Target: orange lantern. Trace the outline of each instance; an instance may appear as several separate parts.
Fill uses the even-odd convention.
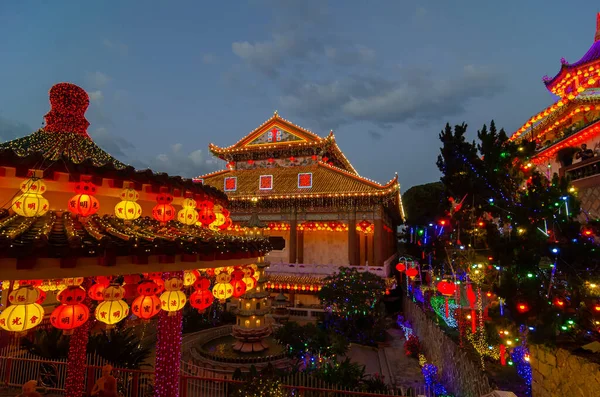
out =
[[[185,294],[180,290],[183,286],[183,282],[180,278],[173,277],[165,281],[165,291],[161,294],[160,298],[162,310],[164,310],[168,312],[170,316],[176,314],[174,313],[182,309],[187,301]]]
[[[162,293],[165,289],[165,283],[163,279],[162,278],[162,273],[160,272],[153,272],[148,275],[148,279],[152,281],[157,284],[158,288],[158,290],[157,294],[158,294]]]
[[[156,199],[158,204],[153,208],[152,212],[153,218],[162,223],[165,223],[173,219],[174,219],[176,211],[172,204],[173,199],[172,195],[168,193],[166,188],[161,188],[161,192]]]
[[[103,298],[103,293],[106,287],[106,285],[98,283],[97,283],[93,285],[88,289],[88,296],[92,299],[97,301],[101,301],[105,298]]]
[[[113,328],[115,324],[127,317],[129,313],[129,307],[126,302],[122,299],[125,294],[125,290],[121,287],[117,285],[111,285],[104,290],[104,300],[96,307],[95,314],[96,319],[106,324],[108,328]]]
[[[0,313],[0,328],[13,332],[24,332],[40,324],[44,314],[44,310],[39,303],[35,302],[39,300],[40,291],[32,286],[24,286],[13,291],[9,294],[8,301],[12,304]]]
[[[140,295],[132,302],[132,312],[139,318],[143,320],[148,320],[158,314],[161,308],[161,301],[156,295],[159,289],[158,285],[152,281],[148,280],[144,280],[139,285],[137,289]]]
[[[417,268],[410,268],[406,269],[405,273],[411,280],[415,278],[418,274],[418,272]]]
[[[70,286],[58,294],[57,299],[62,303],[52,311],[50,318],[50,322],[55,328],[63,330],[65,335],[71,335],[74,329],[84,324],[89,319],[89,309],[83,302],[86,296],[86,293],[84,289],[78,286]]]
[[[228,272],[222,272],[216,275],[216,283],[214,286],[212,291],[215,298],[219,299],[220,302],[223,303],[229,298],[233,295],[233,287],[231,283],[230,285],[231,277]]]
[[[243,280],[244,274],[241,270],[235,270],[232,274],[233,281],[232,279],[231,284],[233,287],[233,291],[232,296],[236,298],[240,297],[246,293],[246,285]]]
[[[90,216],[96,213],[100,208],[98,200],[94,196],[96,192],[96,186],[90,182],[85,181],[77,184],[75,188],[76,195],[71,198],[68,203],[68,210],[72,213],[84,217]]]

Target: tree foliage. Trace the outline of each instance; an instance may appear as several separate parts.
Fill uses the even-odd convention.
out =
[[[115,366],[120,368],[133,369],[139,369],[150,356],[152,351],[152,341],[142,341],[135,333],[133,328],[122,327],[109,330],[104,330],[98,334],[90,336],[87,349],[89,353],[96,354],[105,359]]]
[[[328,358],[342,355],[347,352],[349,345],[348,339],[343,335],[330,331],[311,323],[304,325],[300,325],[295,322],[287,322],[285,325],[277,329],[274,336],[279,342],[279,343],[288,347],[288,355],[298,359],[304,358],[306,354]]]
[[[407,190],[402,196],[402,202],[407,216],[406,223],[410,225],[419,225],[434,222],[447,207],[443,184],[439,182],[425,184],[414,186]]]

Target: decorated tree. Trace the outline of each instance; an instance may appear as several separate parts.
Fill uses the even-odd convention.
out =
[[[360,272],[355,268],[340,267],[339,272],[325,278],[323,287],[319,292],[319,298],[332,314],[326,323],[327,327],[347,336],[351,340],[372,345],[383,338],[384,334],[382,306],[380,304],[385,292],[385,282],[381,277],[369,272]]]
[[[287,347],[287,351],[289,356],[300,360],[315,357],[332,358],[343,355],[347,352],[349,345],[348,339],[344,336],[323,328],[311,323],[304,325],[300,325],[295,322],[287,322],[281,327],[277,329],[274,335],[278,342]]]

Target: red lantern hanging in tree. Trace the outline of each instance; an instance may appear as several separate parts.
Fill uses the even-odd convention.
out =
[[[406,266],[405,264],[400,262],[400,263],[397,264],[396,267],[395,267],[398,272],[404,272],[406,270]]]
[[[75,188],[76,195],[71,198],[68,203],[68,210],[72,213],[83,217],[87,217],[97,213],[100,207],[99,202],[94,196],[97,190],[95,185],[92,182],[84,181],[77,184]]]
[[[437,288],[440,293],[445,297],[445,310],[446,318],[450,317],[449,316],[449,297],[453,295],[455,295],[454,294],[456,290],[456,285],[452,282],[445,281],[441,281],[437,284]]]
[[[529,305],[525,302],[521,302],[517,303],[517,311],[522,314],[523,314],[529,311]]]
[[[132,312],[139,318],[143,320],[148,320],[150,319],[160,312],[161,306],[161,302],[157,295],[159,287],[156,283],[150,280],[144,280],[137,286],[137,290],[140,295],[136,297],[132,304]]]
[[[74,329],[84,324],[89,319],[89,309],[83,302],[86,296],[86,291],[82,288],[78,286],[69,286],[58,294],[57,299],[62,303],[51,312],[50,321],[55,328],[63,330],[65,335],[71,335]]]
[[[161,187],[160,192],[157,197],[156,200],[158,204],[153,208],[152,212],[153,218],[163,224],[173,219],[174,219],[176,213],[175,209],[172,204],[173,196],[168,192],[168,188]]]
[[[190,305],[196,309],[201,313],[203,312],[213,304],[214,300],[213,293],[209,290],[210,286],[210,280],[201,276],[194,284],[195,291],[191,294],[190,299]]]
[[[410,268],[406,269],[405,274],[412,280],[418,275],[418,271],[416,267],[412,267],[414,268]]]

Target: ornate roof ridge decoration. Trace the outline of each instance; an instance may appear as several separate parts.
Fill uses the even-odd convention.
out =
[[[596,16],[596,30],[593,44],[585,54],[577,61],[573,63],[567,62],[565,58],[561,58],[561,69],[554,77],[550,78],[548,76],[544,76],[543,82],[550,91],[554,93],[552,89],[562,78],[569,71],[578,68],[578,67],[588,65],[600,60],[600,12],[598,12]]]
[[[358,175],[358,173],[344,154],[337,143],[332,129],[327,136],[323,138],[311,131],[295,124],[286,119],[280,117],[276,110],[274,115],[234,144],[227,147],[220,147],[212,143],[209,144],[209,151],[218,157],[222,157],[226,155],[231,155],[265,151],[282,150],[293,148],[311,148],[322,147],[331,149],[336,157],[349,171]],[[303,140],[251,145],[249,144],[273,127],[279,125],[289,130],[292,135],[297,135]]]
[[[398,175],[396,172],[394,177],[385,184],[382,184],[373,180],[349,171],[343,169],[339,167],[334,166],[321,161],[319,161],[318,164],[319,166],[331,169],[342,174],[344,174],[361,182],[369,184],[373,187],[379,189],[386,189],[391,187],[398,182]],[[398,186],[399,189],[399,183]]]
[[[573,110],[561,120],[555,120],[570,110],[575,106],[580,106],[584,108],[579,110],[587,111],[596,109],[600,111],[600,96],[596,97],[585,95],[579,95],[572,100],[564,99],[549,106],[531,118],[520,128],[511,135],[509,140],[513,141],[530,131],[533,126],[535,134],[535,139],[559,127],[577,112],[577,108]],[[598,101],[599,104],[594,106],[590,102]],[[585,94],[586,90],[581,93]]]
[[[279,122],[288,126],[304,135],[309,139],[305,142],[287,143],[293,145],[320,144],[323,139],[316,134],[309,130],[293,123],[290,121],[279,116],[278,112],[276,110],[272,117],[268,119],[259,126],[232,145],[227,147],[220,147],[212,143],[209,144],[209,148],[212,152],[219,153],[223,153],[231,151],[236,151],[247,150],[246,145],[265,132],[267,128]],[[257,145],[256,149],[260,149],[264,147],[271,147],[278,144]]]

